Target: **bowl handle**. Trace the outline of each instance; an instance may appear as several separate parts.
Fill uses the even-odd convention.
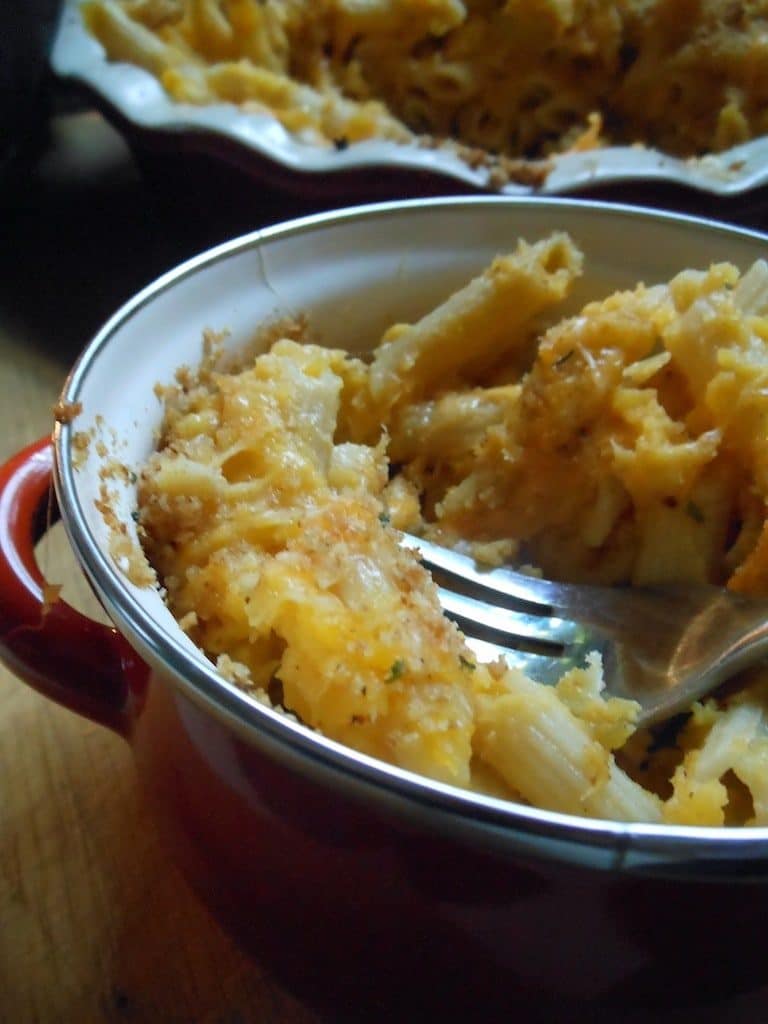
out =
[[[0,659],[9,669],[40,692],[67,707],[127,737],[142,706],[149,670],[118,631],[83,615],[58,597],[57,589],[46,582],[36,562],[34,545],[59,517],[52,485],[53,453],[50,438],[43,438],[12,457],[0,470]]]

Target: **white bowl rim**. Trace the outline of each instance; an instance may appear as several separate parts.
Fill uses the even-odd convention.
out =
[[[215,667],[196,662],[134,600],[116,566],[91,533],[77,495],[72,453],[73,425],[57,422],[54,431],[54,480],[63,522],[74,551],[115,623],[149,661],[171,676],[181,692],[247,740],[265,745],[287,763],[320,776],[399,812],[429,817],[430,825],[486,842],[507,852],[613,871],[668,878],[743,881],[762,880],[768,871],[768,827],[719,828],[615,822],[557,813],[451,787],[368,757],[297,724],[255,701],[217,674]],[[237,253],[314,229],[379,217],[398,216],[426,207],[436,210],[495,205],[548,209],[576,208],[604,216],[687,225],[693,229],[740,237],[768,245],[764,234],[701,218],[628,206],[562,198],[475,196],[398,201],[370,204],[306,216],[252,232],[209,249],[160,276],[118,309],[86,345],[64,384],[60,400],[77,404],[88,370],[123,323],[175,283]]]

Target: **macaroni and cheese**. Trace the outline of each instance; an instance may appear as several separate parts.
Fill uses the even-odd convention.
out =
[[[466,0],[88,0],[81,7],[87,26],[113,60],[133,62],[155,75],[172,98],[191,105],[228,101],[251,111],[268,112],[299,137],[323,145],[344,146],[373,136],[408,142],[454,141],[468,161],[496,160],[498,169],[516,170],[507,160],[540,160],[562,151],[590,148],[606,143],[645,143],[682,157],[722,150],[766,132],[768,122],[768,0],[738,4],[717,0]]]
[[[674,279],[607,296],[564,318],[561,311],[582,271],[583,256],[570,236],[557,233],[497,257],[483,272],[415,323],[393,323],[368,359],[318,344],[304,322],[284,321],[262,328],[262,353],[227,368],[209,331],[202,366],[163,391],[165,413],[158,449],[140,473],[138,527],[143,546],[181,626],[232,681],[295,715],[306,725],[367,754],[442,781],[565,812],[619,820],[706,824],[768,823],[768,675],[757,668],[736,696],[707,700],[661,728],[637,731],[635,703],[605,696],[598,655],[548,687],[501,662],[484,664],[441,610],[433,580],[401,538],[403,528],[470,550],[481,561],[535,565],[552,577],[608,583],[709,581],[751,593],[768,592],[768,266],[760,260],[743,273],[727,263],[679,273]]]

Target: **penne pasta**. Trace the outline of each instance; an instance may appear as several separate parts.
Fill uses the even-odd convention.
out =
[[[768,131],[768,58],[763,42],[767,0],[744,5],[737,18],[727,0],[710,0],[686,6],[684,17],[675,16],[675,0],[572,0],[518,0],[492,4],[454,0],[138,0],[87,0],[83,7],[87,25],[112,60],[132,62],[156,75],[174,99],[203,104],[225,100],[248,108],[259,70],[284,78],[280,102],[268,108],[286,128],[325,146],[376,137],[448,146],[474,166],[485,163],[492,181],[527,180],[546,173],[546,160],[554,154],[592,149],[608,143],[644,143],[683,157],[723,150]],[[204,88],[195,70],[205,66]],[[292,96],[290,117],[282,99]]]
[[[749,592],[768,591],[766,431],[746,429],[762,421],[768,326],[764,310],[765,267],[713,266],[593,301],[572,317],[561,314],[583,260],[574,240],[556,233],[533,243],[523,241],[414,324],[392,324],[368,361],[303,340],[301,324],[263,325],[264,353],[224,366],[208,331],[200,370],[180,372],[178,384],[161,390],[166,411],[158,448],[139,476],[138,529],[147,555],[181,626],[231,681],[310,727],[371,756],[449,784],[564,813],[617,820],[718,826],[768,822],[768,741],[765,669],[746,679],[742,696],[693,707],[686,720],[640,735],[634,702],[605,698],[601,661],[596,654],[548,687],[499,662],[484,663],[442,612],[435,584],[393,527],[405,527],[468,550],[485,565],[508,561],[555,577],[605,583],[716,582]]]

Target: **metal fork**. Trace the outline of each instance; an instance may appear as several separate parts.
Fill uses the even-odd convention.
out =
[[[437,582],[443,609],[462,629],[472,650],[480,660],[494,660],[500,655],[538,681],[554,684],[570,667],[583,666],[588,652],[597,651],[603,657],[606,695],[628,698],[641,704],[638,724],[646,726],[686,709],[736,673],[768,654],[768,602],[709,585],[667,585],[652,587],[614,587],[559,583],[500,568],[484,571],[470,557],[404,533],[404,545],[414,548]]]

